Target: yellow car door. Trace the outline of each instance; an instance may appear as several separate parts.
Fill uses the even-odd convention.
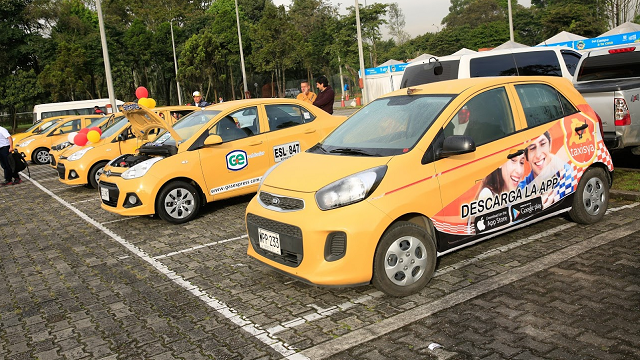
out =
[[[316,117],[313,113],[300,104],[281,104],[265,105],[264,108],[269,129],[267,135],[270,145],[269,154],[270,160],[274,163],[279,163],[302,151],[306,150],[314,145],[325,135],[314,121]]]
[[[250,193],[256,191],[262,176],[271,165],[269,158],[269,148],[266,135],[262,131],[259,120],[257,106],[247,106],[218,116],[218,121],[207,130],[208,135],[218,135],[222,140],[221,144],[203,147],[198,150],[203,174],[207,188],[206,192],[216,200]]]
[[[476,93],[465,102],[443,128],[439,136],[443,148],[447,146],[447,142],[460,135],[472,137],[476,147],[475,151],[466,154],[441,157],[434,162],[436,170],[443,207],[434,217],[434,224],[444,247],[438,250],[442,252],[461,245],[471,238],[479,238],[484,234],[494,232],[507,227],[512,223],[508,205],[524,200],[524,194],[518,187],[526,174],[524,152],[527,136],[516,132],[520,125],[518,113],[513,105],[513,99],[509,96],[510,90],[501,86]]]

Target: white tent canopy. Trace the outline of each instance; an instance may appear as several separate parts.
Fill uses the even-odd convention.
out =
[[[600,37],[604,37],[614,35],[616,35],[640,31],[640,25],[635,23],[630,22],[626,22],[622,24],[598,36]]]
[[[400,64],[404,64],[402,63],[404,62],[393,59],[391,59],[377,66],[379,67],[393,65]]]
[[[464,55],[476,53],[478,52],[471,50],[467,48],[463,48],[459,50],[452,54],[450,55]]]
[[[509,40],[509,41],[506,42],[498,46],[491,50],[511,49],[518,48],[524,48],[529,47],[529,46]]]
[[[431,58],[432,57],[436,57],[430,54],[425,54],[427,53],[423,54],[422,54],[415,58],[410,61],[410,62],[414,62],[423,60],[427,60]]]
[[[575,41],[584,40],[588,38],[582,36],[565,31],[561,31],[561,32],[553,36],[539,44],[537,45],[542,45],[562,43]]]

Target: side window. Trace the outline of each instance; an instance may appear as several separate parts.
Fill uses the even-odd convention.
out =
[[[257,107],[254,106],[242,109],[233,113],[229,114],[216,123],[210,134],[215,134],[220,136],[224,142],[226,142],[240,139],[255,135],[259,133],[259,125]]]
[[[279,105],[266,105],[265,108],[267,114],[270,131],[277,130],[310,122],[314,120],[315,116],[306,109],[297,105],[283,104]]]
[[[401,81],[401,88],[447,80],[457,79],[459,70],[459,60],[452,60],[450,61],[443,61],[439,62],[442,67],[441,69],[436,67],[434,62],[411,66],[406,68]]]
[[[561,53],[566,66],[570,74],[573,76],[577,67],[577,65],[581,57],[581,55],[573,51],[561,50]]]
[[[552,51],[535,51],[513,54],[518,68],[519,75],[528,76],[562,76],[560,64],[557,56],[555,52],[551,50]]]
[[[506,76],[514,76],[518,75],[515,62],[512,54],[503,54],[505,55],[486,56],[470,59],[470,77]]]
[[[479,146],[504,137],[515,132],[514,120],[505,89],[502,87],[486,91],[477,95],[470,100],[459,110],[454,119],[462,129],[456,129],[454,120],[448,125],[450,134],[460,134],[472,137],[476,145]],[[450,129],[451,123],[454,123],[454,128]],[[444,132],[447,133],[446,127]]]
[[[63,134],[63,133],[67,134],[75,131],[79,131],[80,130],[81,120],[79,119],[75,119],[77,120],[72,120],[65,123],[61,125],[55,133],[59,134]]]
[[[577,112],[576,108],[563,96],[551,86],[543,84],[524,84],[515,86],[526,117],[528,127],[533,127],[556,120],[563,117]]]

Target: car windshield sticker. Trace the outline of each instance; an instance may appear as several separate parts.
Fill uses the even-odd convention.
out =
[[[248,160],[247,153],[242,150],[234,150],[226,155],[226,164],[228,169],[233,171],[237,171],[245,168],[248,164]]]
[[[303,112],[303,116],[305,120],[311,119],[310,118],[310,114],[307,112]]]
[[[261,181],[262,177],[256,177],[258,178],[254,178],[233,183],[210,189],[210,194],[213,195],[219,194],[224,192],[233,190],[241,188],[248,186],[257,184]]]
[[[601,136],[596,130],[597,124],[594,120],[581,114],[574,114],[554,123],[548,130],[522,144],[520,151],[509,153],[506,157],[506,161],[446,206],[433,217],[434,225],[439,232],[454,235],[475,235],[494,232],[537,215],[558,203],[576,190],[580,178],[588,166],[594,161],[602,161],[612,170],[610,159],[600,159],[598,153],[608,154],[606,151],[596,151],[604,146]]]
[[[283,161],[287,159],[300,152],[300,145],[298,141],[276,146],[273,148],[274,158],[276,163]]]

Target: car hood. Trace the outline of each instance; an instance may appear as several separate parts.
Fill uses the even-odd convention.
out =
[[[181,141],[182,139],[173,129],[171,124],[163,119],[150,109],[135,103],[130,102],[123,105],[123,112],[131,124],[134,135],[141,140],[145,140],[152,129],[159,128],[167,130],[176,141],[177,142]]]
[[[368,169],[387,164],[392,157],[372,157],[337,155],[320,154],[303,152],[283,162],[270,172],[263,183],[271,187],[294,191],[307,192],[314,192],[335,181]],[[331,172],[326,170],[331,168]]]

